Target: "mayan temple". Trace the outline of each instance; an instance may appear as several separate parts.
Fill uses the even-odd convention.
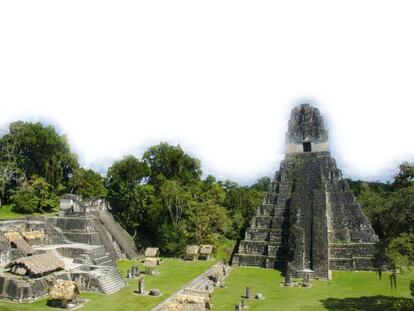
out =
[[[246,232],[233,259],[233,265],[277,268],[298,276],[305,272],[315,277],[330,278],[329,270],[374,270],[373,260],[374,246],[378,239],[368,220],[336,165],[335,161],[331,156],[328,145],[328,132],[318,109],[304,103],[292,110],[286,137],[286,155],[274,177],[271,188]]]

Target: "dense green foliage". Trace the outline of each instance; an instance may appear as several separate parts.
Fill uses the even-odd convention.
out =
[[[1,157],[3,161],[10,161],[15,162],[16,166],[29,178],[34,175],[41,176],[49,183],[56,187],[57,186],[65,183],[78,165],[76,156],[71,152],[65,137],[58,135],[52,126],[46,127],[39,123],[32,123],[19,121],[9,124],[9,133],[2,137],[0,143]]]
[[[173,146],[166,143],[160,143],[160,144],[149,148],[143,155],[143,162],[147,164],[150,169],[149,179],[151,184],[155,186],[160,187],[165,179],[170,180],[179,180],[181,184],[188,185],[195,181],[198,181],[202,173],[199,160],[193,158],[185,153],[180,146]]]
[[[231,181],[218,181],[212,176],[203,177],[199,160],[186,153],[181,147],[162,143],[151,147],[139,158],[131,155],[113,163],[109,169],[105,178],[93,170],[80,167],[76,156],[71,151],[65,137],[58,134],[52,126],[45,126],[40,123],[34,123],[17,121],[9,124],[9,132],[0,138],[0,203],[11,206],[14,213],[28,214],[50,212],[57,208],[59,195],[66,193],[78,194],[84,198],[95,197],[107,197],[112,207],[112,212],[130,234],[136,238],[137,243],[143,246],[153,244],[159,246],[165,255],[178,255],[183,253],[186,245],[191,243],[200,244],[206,243],[218,245],[222,240],[239,240],[270,184],[270,178],[264,177],[251,187],[242,187]]]
[[[414,266],[414,181],[414,164],[403,163],[400,168],[394,179],[391,183],[368,183],[360,181],[350,182],[351,188],[357,196],[357,200],[361,203],[365,213],[371,221],[374,229],[378,235],[381,241],[379,244],[379,254],[386,255],[383,259],[387,261],[388,266],[401,270],[405,270]]]
[[[108,192],[104,184],[104,178],[98,173],[90,169],[79,168],[75,170],[71,178],[68,180],[66,189],[71,193],[77,194],[84,198],[99,197],[106,197]]]
[[[225,190],[226,194],[223,204],[229,211],[232,222],[231,231],[229,232],[229,236],[234,239],[238,239],[242,237],[247,226],[252,218],[255,214],[262,201],[265,192],[259,190],[255,187],[241,187],[234,183],[228,182],[221,184]]]
[[[31,180],[22,184],[19,188],[14,191],[11,197],[11,199],[14,205],[13,210],[20,213],[48,212],[55,208],[58,204],[58,197],[53,191],[53,187],[42,177],[33,176]]]
[[[410,233],[402,233],[397,237],[391,240],[388,245],[386,249],[386,255],[391,259],[393,264],[401,270],[403,271],[412,267],[414,267],[414,234]]]
[[[170,255],[179,255],[183,253],[187,244],[213,244],[217,246],[224,238],[237,239],[241,237],[248,222],[263,198],[264,192],[252,187],[242,187],[231,181],[219,182],[212,176],[201,179],[202,172],[199,161],[184,152],[180,146],[173,146],[166,143],[162,143],[147,150],[141,159],[132,156],[128,156],[114,163],[108,170],[106,184],[113,213],[142,246],[153,244],[159,246],[163,254]]]
[[[133,156],[128,156],[114,163],[109,169],[107,174],[106,183],[108,190],[108,198],[111,204],[114,215],[119,219],[126,230],[136,238],[138,230],[145,231],[151,228],[151,209],[155,200],[154,193],[154,189],[151,185],[143,184],[149,174],[149,170],[147,165]]]
[[[71,151],[65,136],[59,135],[52,126],[45,126],[40,123],[34,123],[17,121],[10,124],[8,132],[0,138],[0,204],[11,204],[14,212],[23,213],[38,213],[49,212],[58,206],[58,196],[65,192],[75,193],[85,197],[94,196],[106,196],[107,191],[103,183],[103,178],[96,172],[79,168],[77,157]]]

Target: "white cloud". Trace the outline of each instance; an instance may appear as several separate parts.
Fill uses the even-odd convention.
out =
[[[414,26],[411,1],[317,1],[271,1],[69,1],[10,1],[0,3],[0,122],[2,126],[15,119],[49,120],[65,133],[84,165],[101,168],[127,153],[140,152],[161,140],[179,144],[202,161],[204,172],[246,183],[264,174],[272,174],[282,157],[284,134],[291,105],[309,97],[318,105],[328,119],[334,155],[347,176],[371,179],[389,177],[400,161],[414,159],[414,144],[412,139],[414,50],[414,44],[411,39]]]

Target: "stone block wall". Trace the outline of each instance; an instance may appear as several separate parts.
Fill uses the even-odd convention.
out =
[[[263,205],[259,207],[257,212],[245,234],[244,240],[240,242],[238,251],[233,258],[233,264],[239,265],[286,268],[288,262],[292,273],[296,273],[304,270],[312,270],[314,276],[328,278],[330,269],[350,270],[367,269],[373,269],[374,246],[377,238],[368,220],[362,212],[361,208],[356,201],[335,162],[331,157],[329,152],[309,152],[311,153],[289,154],[282,163],[279,171],[275,175],[271,191],[266,195]]]

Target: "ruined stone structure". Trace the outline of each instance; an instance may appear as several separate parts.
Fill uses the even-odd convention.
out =
[[[134,241],[123,229],[108,210],[109,206],[104,200],[98,199],[83,200],[79,197],[74,195],[64,195],[61,199],[61,207],[59,215],[54,217],[29,217],[22,219],[0,221],[0,298],[21,301],[31,301],[46,295],[52,281],[56,279],[76,281],[81,291],[96,292],[108,294],[115,292],[125,286],[125,282],[118,272],[115,266],[115,260],[123,258],[136,259],[138,256]],[[50,263],[58,263],[59,270]],[[61,262],[64,267],[60,269]]]
[[[233,265],[257,266],[282,269],[292,275],[302,276],[305,271],[312,276],[329,278],[329,270],[369,270],[374,268],[373,264],[374,244],[378,239],[370,224],[349,188],[328,149],[328,133],[319,110],[304,103],[292,110],[286,137],[286,156],[275,175],[271,188],[257,212],[245,234],[244,240],[240,242],[238,251],[233,258]]]
[[[55,227],[60,229],[67,239],[74,242],[95,245],[100,245],[104,247],[106,253],[108,253],[108,260],[114,261],[123,258],[134,259],[138,256],[134,240],[121,226],[114,218],[108,210],[110,208],[107,202],[99,198],[93,199],[83,200],[78,196],[70,194],[66,194],[61,197],[59,216],[48,218],[48,221]]]

